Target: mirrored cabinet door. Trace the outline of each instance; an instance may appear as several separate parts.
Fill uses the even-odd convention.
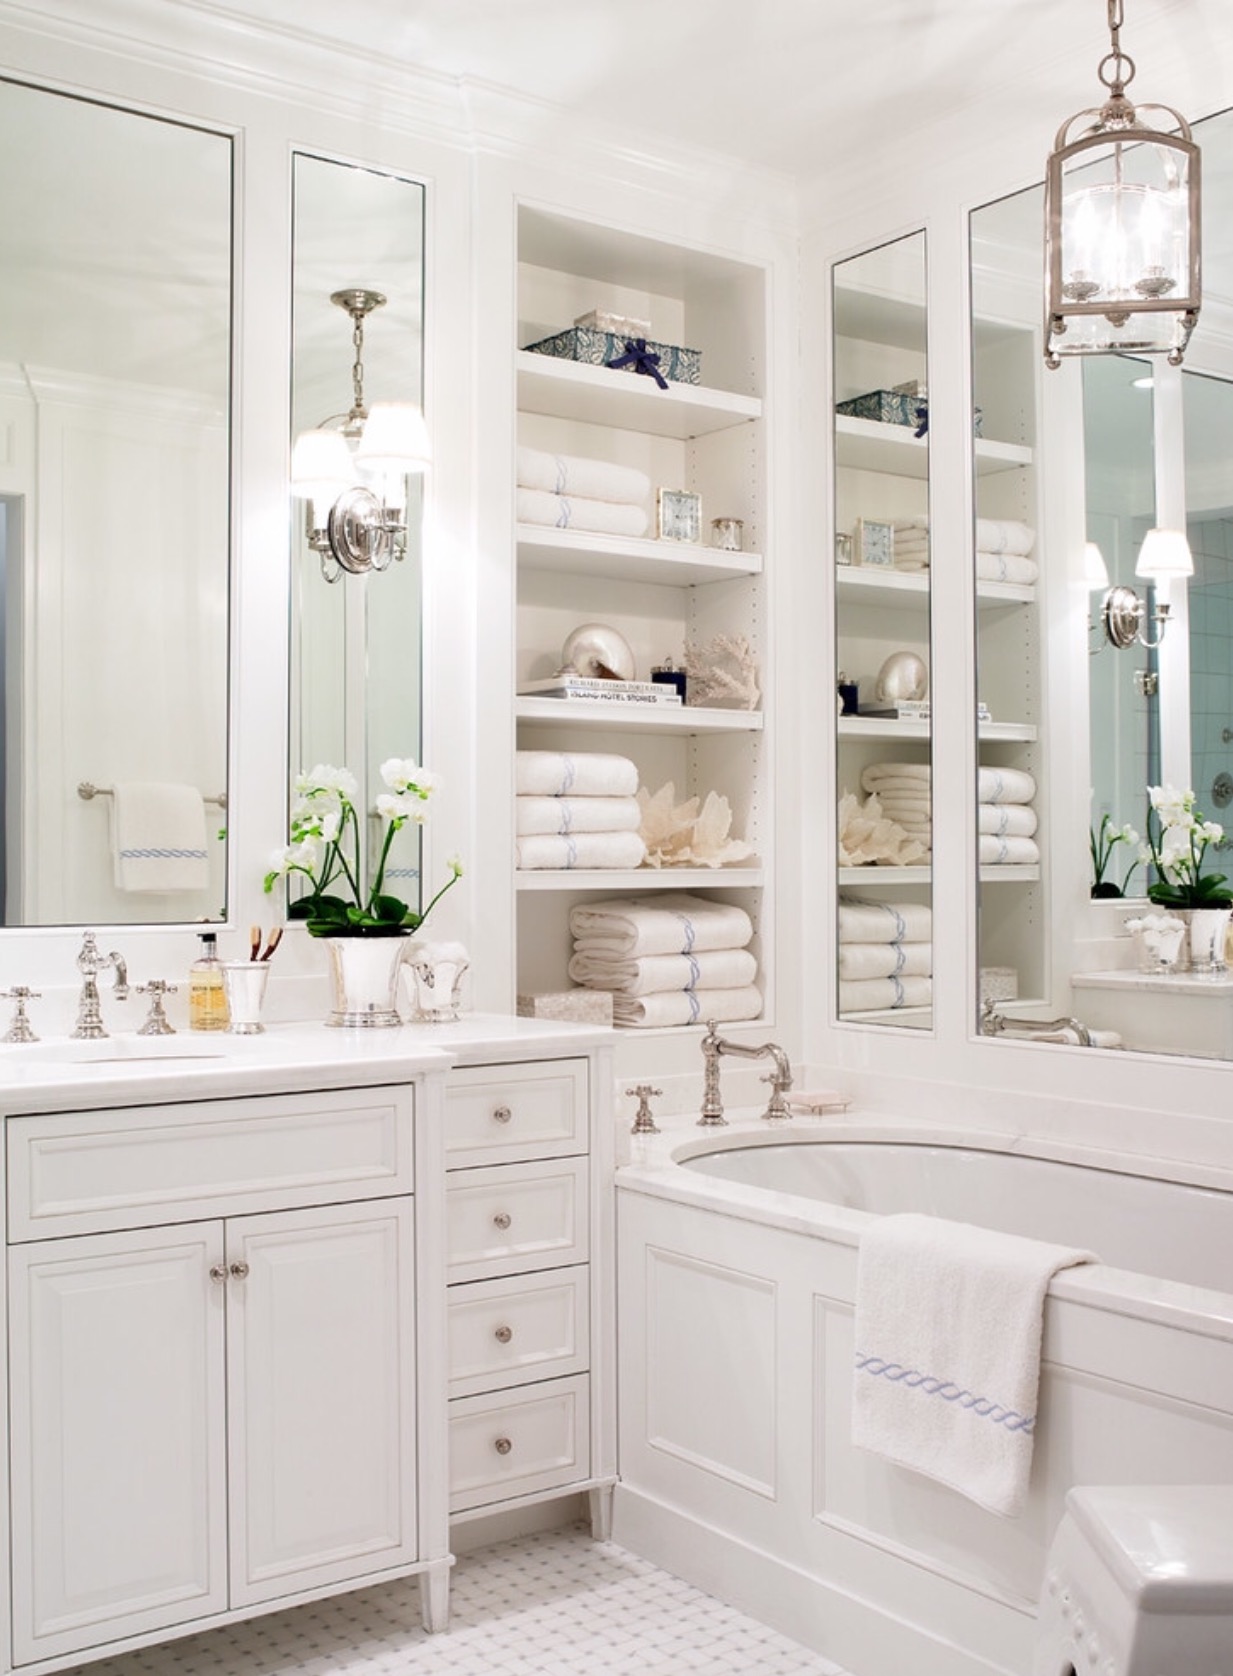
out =
[[[833,330],[837,668],[838,1010],[841,1020],[929,1029],[932,1021],[932,823],[929,460],[926,307],[926,239],[922,231],[837,264],[833,272]]]

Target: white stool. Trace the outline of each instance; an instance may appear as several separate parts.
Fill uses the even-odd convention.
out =
[[[1066,1495],[1066,1510],[1048,1555],[1032,1676],[1233,1676],[1233,1487],[1227,1486],[1075,1488]]]

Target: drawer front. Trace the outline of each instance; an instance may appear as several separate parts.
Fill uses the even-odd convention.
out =
[[[494,1397],[459,1398],[450,1403],[450,1511],[458,1512],[531,1495],[588,1479],[590,1471],[588,1380],[585,1375],[533,1385]]]
[[[166,1221],[409,1193],[412,1189],[412,1088],[401,1086],[18,1117],[7,1122],[9,1238],[13,1241],[131,1227]]]
[[[464,1396],[582,1372],[588,1367],[588,1268],[582,1267],[453,1286],[448,1297],[448,1359],[450,1396]]]
[[[447,1167],[456,1169],[505,1162],[582,1154],[588,1147],[588,1068],[585,1060],[462,1068],[450,1073],[446,1094],[446,1141]]]
[[[447,1238],[447,1277],[452,1282],[474,1280],[586,1262],[587,1256],[587,1160],[564,1159],[554,1163],[517,1164],[452,1173],[446,1185]]]

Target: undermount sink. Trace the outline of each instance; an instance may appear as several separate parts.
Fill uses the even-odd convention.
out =
[[[28,1044],[10,1044],[3,1049],[0,1063],[62,1064],[216,1059],[224,1057],[224,1048],[196,1042],[177,1034],[169,1036],[117,1036],[100,1039],[44,1041]]]

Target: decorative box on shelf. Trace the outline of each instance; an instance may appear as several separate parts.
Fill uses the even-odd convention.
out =
[[[595,365],[608,366],[623,362],[616,370],[631,372],[645,371],[652,376],[652,367],[666,381],[697,385],[701,383],[701,354],[698,350],[676,346],[644,338],[604,331],[588,326],[575,326],[525,346],[528,352]]]
[[[519,994],[516,1003],[517,1016],[572,1022],[611,1025],[613,1020],[613,998],[609,991],[578,987],[563,991]]]
[[[913,393],[909,385],[901,388],[871,391],[835,404],[838,415],[917,429],[928,425],[928,399],[926,393]],[[983,411],[978,407],[973,410],[973,432],[976,437],[983,436]]]
[[[623,315],[610,310],[595,308],[574,319],[575,327],[585,327],[620,336],[646,339],[651,336],[651,321]]]

